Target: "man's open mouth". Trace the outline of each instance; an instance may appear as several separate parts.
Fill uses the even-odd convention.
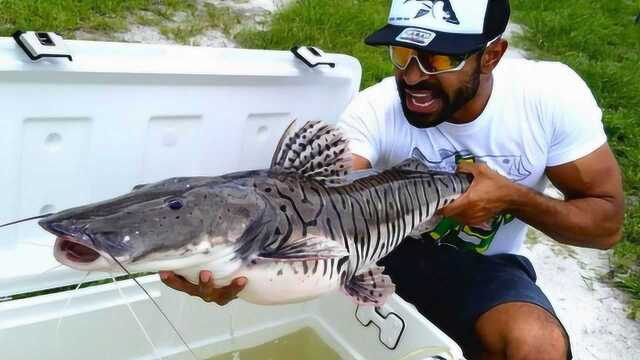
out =
[[[90,263],[98,259],[101,255],[93,249],[83,244],[78,240],[70,236],[61,236],[56,239],[55,248],[67,259],[73,262],[82,263]]]
[[[405,99],[407,107],[411,110],[417,112],[425,113],[429,113],[434,112],[438,110],[442,107],[442,99],[435,94],[431,91],[413,91],[405,90]]]

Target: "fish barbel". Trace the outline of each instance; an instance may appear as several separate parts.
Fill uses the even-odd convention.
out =
[[[412,157],[390,170],[351,171],[351,156],[347,141],[336,128],[314,120],[296,131],[290,126],[280,140],[269,169],[239,172],[213,177],[179,177],[136,187],[132,192],[109,200],[65,210],[39,220],[41,227],[57,236],[53,254],[59,262],[75,269],[87,271],[118,271],[121,263],[130,272],[173,271],[196,284],[200,270],[211,270],[217,286],[225,286],[235,277],[247,276],[247,284],[238,296],[247,301],[258,304],[279,304],[305,301],[340,288],[358,304],[382,305],[395,288],[391,280],[375,263],[396,248],[405,237],[426,231],[433,226],[436,211],[460,196],[470,186],[466,175],[431,171],[424,165],[422,153],[415,149]]]

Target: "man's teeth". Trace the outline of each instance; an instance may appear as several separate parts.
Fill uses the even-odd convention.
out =
[[[415,93],[408,91],[406,92],[411,96],[411,100],[414,104],[418,106],[425,107],[430,106],[435,100],[431,92],[423,93]]]
[[[415,105],[423,107],[426,107],[432,104],[435,100],[436,99],[432,99],[425,101],[427,102],[422,103],[418,102],[415,97],[412,97],[412,101]]]
[[[423,101],[418,101],[418,99],[414,96],[411,97],[411,102],[412,102],[416,105],[424,107],[426,107],[432,104],[432,103],[437,100],[432,98],[424,99],[419,99]]]

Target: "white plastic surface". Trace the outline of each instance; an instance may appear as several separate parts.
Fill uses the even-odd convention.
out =
[[[320,67],[310,69],[288,52],[67,41],[75,62],[64,59],[46,59],[33,64],[9,38],[0,38],[0,98],[2,102],[0,141],[0,199],[0,223],[108,198],[128,191],[135,185],[174,176],[212,175],[267,166],[279,136],[293,118],[305,121],[318,118],[333,123],[359,88],[361,69],[358,61],[345,55],[326,54],[327,59],[336,63],[336,68]],[[382,325],[386,343],[398,342],[394,350],[381,342],[378,327],[362,325],[356,318],[356,306],[340,292],[307,303],[281,306],[258,306],[237,300],[223,308],[169,289],[154,275],[139,279],[200,358],[261,344],[309,325],[345,359],[388,360],[415,360],[437,355],[449,360],[462,358],[459,347],[396,295],[382,310],[385,315],[393,312],[405,325],[400,335],[397,319]],[[163,317],[132,280],[118,282],[125,298],[121,297],[115,283],[0,303],[0,358],[6,360],[193,359]],[[74,283],[86,275],[63,267],[47,272],[57,264],[52,255],[52,238],[32,221],[0,230],[0,297]],[[125,304],[130,303],[157,349],[155,354]],[[86,281],[106,275],[93,273]]]
[[[413,307],[394,295],[384,308],[384,312],[392,312],[406,324],[396,347],[390,350],[381,340],[378,329],[373,326],[364,327],[356,320],[356,306],[340,292],[307,303],[275,306],[258,306],[238,300],[223,307],[207,303],[169,289],[153,274],[139,280],[175,325],[200,359],[258,345],[278,338],[304,327],[310,327],[344,359],[369,360],[416,360],[438,355],[447,360],[462,359],[462,354],[458,346],[443,333],[422,317]],[[131,280],[118,282],[126,299],[121,298],[114,283],[82,289],[74,293],[67,292],[8,302],[0,303],[0,339],[3,360],[76,360],[139,359],[194,360],[166,321],[144,294]],[[124,303],[129,302],[144,326],[158,351],[155,354]],[[64,307],[71,296],[70,306]]]

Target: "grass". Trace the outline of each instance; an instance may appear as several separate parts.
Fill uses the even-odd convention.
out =
[[[595,1],[581,0],[512,0],[513,19],[528,29],[515,41],[536,58],[564,62],[579,73],[588,83],[604,112],[604,122],[609,141],[618,159],[624,174],[627,205],[624,240],[614,249],[612,279],[616,284],[630,293],[633,298],[631,316],[640,315],[640,200],[640,115],[640,25],[635,25],[635,18],[640,12],[640,2],[625,0]],[[287,49],[293,44],[314,44],[327,51],[349,54],[359,59],[363,67],[363,87],[368,87],[393,73],[385,51],[363,45],[363,38],[386,22],[389,4],[388,0],[301,0],[273,17],[270,32],[247,31],[239,33],[236,39],[243,47]]]
[[[210,29],[219,29],[227,35],[242,21],[241,17],[228,8],[216,7],[211,4],[205,3],[200,6],[195,0],[33,0],[0,0],[0,36],[10,36],[15,30],[54,31],[69,39],[75,39],[77,31],[103,34],[104,39],[110,39],[113,33],[127,31],[131,24],[136,24],[155,27],[166,37],[179,43],[188,44],[192,38]]]
[[[177,23],[168,23],[160,25],[160,32],[167,37],[179,43],[186,44],[190,44],[190,39],[211,29],[218,29],[224,34],[229,35],[242,23],[242,17],[229,8],[223,7],[217,7],[206,2],[203,7],[195,7],[190,9],[185,15],[185,19]]]
[[[374,0],[298,0],[288,7],[274,15],[270,25],[270,30],[264,32],[251,30],[242,31],[236,35],[235,40],[244,47],[255,48],[288,50],[293,45],[314,45],[326,51],[349,54],[358,58],[364,67],[363,78],[363,86],[369,86],[392,74],[392,69],[384,49],[371,47],[364,44],[363,39],[372,31],[385,23],[388,12],[388,1]]]
[[[29,0],[0,0],[0,36],[7,36],[18,30],[55,31],[68,38],[73,38],[76,30],[87,29],[98,31],[111,32],[124,31],[127,27],[126,15],[135,10],[151,9],[158,2],[151,0],[95,0],[91,1],[73,0],[51,0],[47,1]]]

